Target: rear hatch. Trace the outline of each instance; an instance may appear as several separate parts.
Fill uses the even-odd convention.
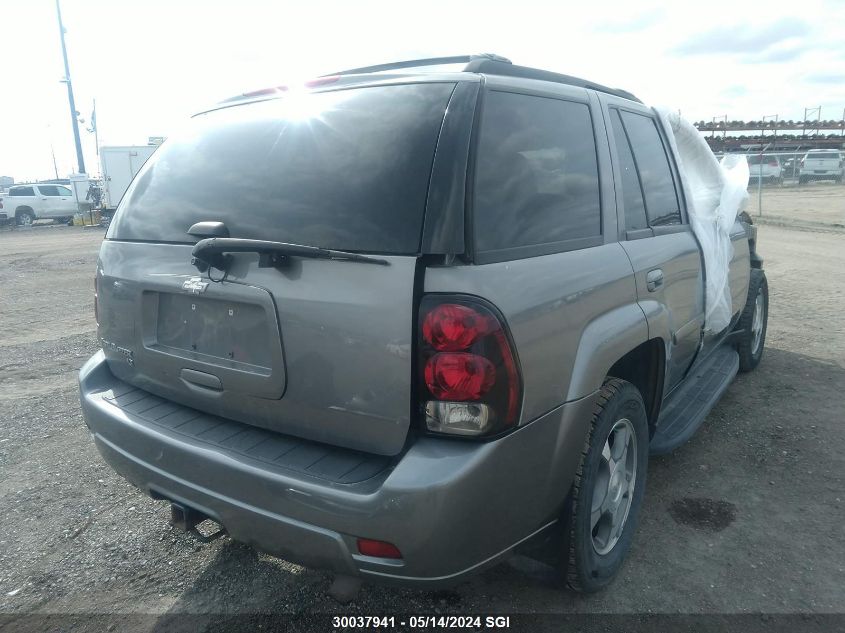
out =
[[[806,172],[816,173],[838,172],[842,166],[842,158],[839,152],[833,151],[808,153],[803,162],[803,167]]]
[[[362,87],[313,93],[290,94],[282,98],[229,106],[196,116],[184,133],[167,141],[142,169],[124,196],[101,249],[97,283],[99,334],[111,371],[122,380],[160,396],[197,409],[272,430],[375,453],[394,454],[402,449],[410,422],[413,293],[429,183],[438,136],[455,83],[433,82]],[[231,253],[225,272],[216,268],[201,272],[192,262],[192,250],[199,237],[187,232],[197,222],[222,222],[230,237],[305,245],[370,255],[385,263],[288,257],[277,265],[261,266],[258,253]]]

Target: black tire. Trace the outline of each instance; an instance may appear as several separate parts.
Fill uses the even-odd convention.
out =
[[[807,178],[803,176],[799,176],[799,185],[802,185],[807,183]]]
[[[563,518],[567,549],[563,557],[566,582],[570,588],[580,592],[595,592],[610,584],[620,569],[629,550],[636,528],[645,488],[648,459],[649,430],[647,418],[641,394],[630,382],[610,377],[605,382],[599,394],[590,428],[573,485],[569,502]],[[626,419],[631,423],[635,440],[633,456],[636,466],[633,488],[626,516],[622,520],[621,534],[605,553],[600,553],[593,541],[605,517],[592,526],[591,513],[597,486],[606,485],[606,475],[598,472],[603,463],[602,452],[612,430]]]
[[[760,269],[751,269],[751,276],[747,301],[736,329],[743,331],[737,347],[740,360],[739,371],[748,372],[756,368],[762,358],[766,337],[769,300],[767,280],[764,271]],[[761,297],[762,314],[760,335],[758,341],[754,327],[754,321],[758,295]]]
[[[16,212],[15,220],[18,226],[32,226],[35,220],[35,214],[31,210],[25,209]]]

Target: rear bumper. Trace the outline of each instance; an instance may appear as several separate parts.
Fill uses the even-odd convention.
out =
[[[843,175],[843,171],[841,168],[827,169],[805,169],[800,171],[801,176],[813,178],[814,177],[839,177]]]
[[[120,383],[111,373],[101,351],[79,371],[83,415],[102,457],[122,476],[148,494],[177,501],[198,510],[220,522],[234,539],[250,544],[263,551],[306,566],[390,582],[427,586],[450,584],[501,559],[517,545],[553,522],[572,482],[592,412],[593,396],[562,405],[512,434],[487,444],[421,437],[393,463],[368,479],[348,484],[332,482],[287,467],[283,460],[270,465],[218,445],[168,430],[114,404],[103,396]],[[404,557],[398,561],[358,555],[356,544],[358,536],[395,543]]]

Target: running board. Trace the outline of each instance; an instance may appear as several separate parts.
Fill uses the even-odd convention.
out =
[[[739,357],[734,347],[723,345],[714,351],[700,366],[695,368],[682,385],[669,396],[660,414],[656,432],[650,443],[650,455],[662,455],[673,451],[690,439],[701,425],[708,414],[724,393],[737,373],[739,366]]]

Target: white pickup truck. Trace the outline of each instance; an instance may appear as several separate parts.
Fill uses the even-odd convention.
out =
[[[800,163],[800,168],[799,183],[803,184],[811,180],[833,180],[842,184],[843,178],[843,156],[841,152],[836,150],[809,150],[802,159]]]
[[[55,184],[26,184],[12,186],[7,193],[0,197],[0,222],[8,222],[13,221],[19,225],[28,226],[38,219],[51,219],[61,221],[70,221],[78,209],[78,205],[71,189],[66,186]]]

